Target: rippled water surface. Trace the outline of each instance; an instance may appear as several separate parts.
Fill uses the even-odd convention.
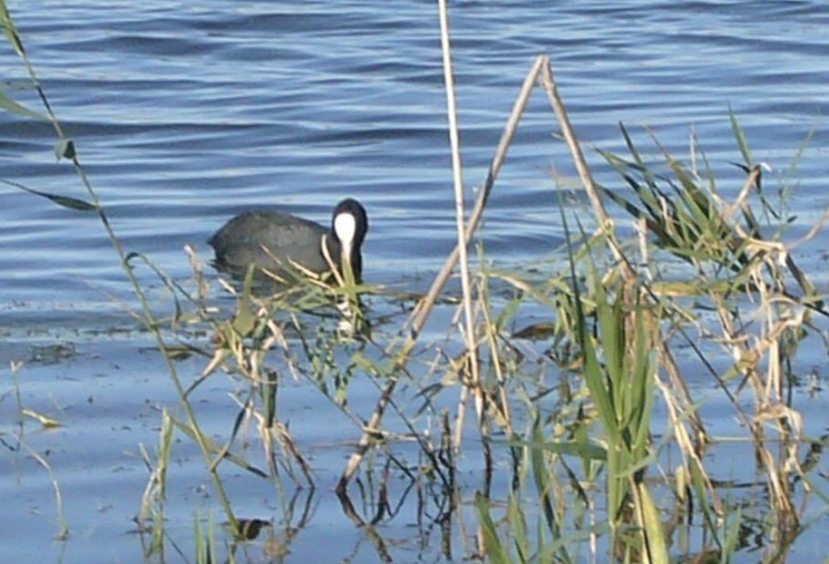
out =
[[[70,136],[127,252],[141,253],[176,280],[187,281],[191,271],[183,246],[189,243],[208,261],[207,238],[231,215],[253,205],[273,205],[326,223],[333,205],[344,196],[358,197],[368,209],[372,227],[364,249],[365,279],[399,290],[424,289],[455,242],[451,176],[436,5],[421,0],[358,1],[136,2],[40,1],[10,1],[10,9],[49,101]],[[805,234],[829,203],[824,184],[829,67],[829,6],[817,0],[764,3],[733,1],[453,1],[451,19],[465,175],[470,197],[481,181],[524,77],[537,54],[549,55],[575,130],[584,142],[614,151],[623,149],[617,123],[627,123],[647,147],[646,125],[672,153],[685,154],[694,133],[713,165],[735,181],[722,190],[735,194],[741,177],[727,162],[740,161],[727,115],[731,106],[746,131],[755,159],[771,164],[768,187],[795,186],[790,205],[797,218],[788,235],[793,240]],[[49,544],[55,513],[49,475],[27,455],[3,453],[1,497],[17,508],[12,519],[0,518],[4,561],[136,561],[137,543],[129,533],[147,475],[137,445],[157,443],[158,405],[175,401],[174,393],[157,354],[131,332],[138,326],[123,310],[135,304],[127,280],[96,217],[62,208],[13,187],[0,187],[0,311],[3,321],[2,359],[31,361],[16,376],[24,405],[55,416],[65,427],[28,439],[27,446],[48,457],[62,488],[72,538],[67,544]],[[483,234],[488,256],[498,266],[518,266],[550,257],[563,238],[556,191],[574,186],[575,174],[545,95],[534,94],[488,208]],[[87,198],[71,166],[55,160],[51,126],[1,112],[0,177],[40,191]],[[172,513],[188,529],[196,506],[208,506],[198,453],[181,454]],[[293,428],[307,444],[355,440],[354,427],[337,427],[336,415],[307,418],[314,405],[297,403],[293,417],[307,420]],[[7,46],[0,55],[4,93],[39,111],[38,99],[26,85],[26,69]],[[346,558],[360,533],[342,521],[337,507],[327,500],[318,505],[311,528],[338,534],[345,549],[328,560]],[[251,500],[247,513],[274,514],[271,484],[237,484]],[[796,251],[822,289],[821,236]],[[316,453],[323,489],[331,487],[343,458],[326,459],[323,449]],[[71,343],[67,356],[55,364],[37,356],[37,347]],[[291,547],[305,561],[320,561],[319,547],[301,539]],[[0,413],[12,410],[13,379],[5,370]],[[810,130],[815,133],[792,176],[786,172]],[[163,294],[158,278],[142,267],[138,274],[149,288]],[[595,154],[587,152],[600,181],[614,181]],[[203,366],[196,359],[179,366],[184,374],[197,375]],[[376,395],[366,391],[365,412],[369,413]],[[229,425],[225,419],[210,431],[225,434]]]

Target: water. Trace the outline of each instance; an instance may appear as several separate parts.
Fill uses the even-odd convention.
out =
[[[12,2],[11,10],[43,87],[78,152],[126,250],[143,254],[178,281],[191,275],[183,245],[191,244],[208,260],[207,238],[230,216],[252,205],[271,204],[325,222],[334,204],[345,195],[359,198],[370,212],[371,230],[364,249],[365,280],[399,289],[423,289],[456,241],[436,5],[422,1],[183,2],[61,1]],[[824,186],[826,87],[829,71],[829,7],[815,0],[762,5],[736,1],[643,1],[548,3],[519,0],[504,2],[453,2],[451,18],[466,185],[480,185],[521,82],[537,54],[549,54],[573,125],[582,140],[616,152],[623,147],[616,123],[648,126],[673,153],[685,154],[693,131],[718,171],[739,160],[728,120],[729,104],[746,130],[755,158],[773,165],[767,184],[775,188],[788,182],[785,172],[809,130],[816,134],[799,162],[791,208],[798,217],[787,236],[794,240],[806,232],[829,202]],[[56,364],[32,361],[18,376],[25,406],[54,415],[67,426],[28,441],[34,450],[53,449],[51,461],[63,490],[73,538],[67,546],[43,545],[54,519],[48,475],[27,456],[4,457],[2,465],[15,479],[1,491],[18,508],[0,539],[26,538],[13,555],[47,561],[66,550],[66,561],[134,560],[135,541],[127,536],[146,475],[137,453],[137,443],[156,444],[157,406],[175,399],[155,354],[111,333],[136,328],[121,306],[135,306],[126,278],[95,216],[62,209],[12,187],[0,188],[0,310],[4,328],[3,361],[31,359],[32,347],[71,341],[77,356]],[[576,177],[565,146],[552,136],[558,129],[544,94],[535,93],[487,210],[484,237],[490,259],[505,268],[549,258],[563,238],[555,190]],[[37,190],[87,198],[69,164],[55,161],[51,127],[0,112],[0,176]],[[6,47],[0,58],[7,94],[39,111],[33,92],[14,89],[26,79],[25,69]],[[183,494],[179,517],[188,524],[199,498],[197,455],[185,462]],[[805,271],[821,273],[821,237],[796,251]],[[355,532],[320,509],[322,530],[333,521],[346,539]],[[587,152],[600,181],[613,181],[596,155]],[[147,269],[138,269],[143,283],[162,294],[161,285]],[[354,440],[353,427],[330,440]],[[202,367],[195,361],[181,369],[197,374]],[[112,547],[92,558],[94,544]],[[725,191],[739,188],[738,173]],[[375,397],[367,392],[366,413]],[[633,128],[644,145],[648,136]],[[5,395],[6,414],[14,402]]]

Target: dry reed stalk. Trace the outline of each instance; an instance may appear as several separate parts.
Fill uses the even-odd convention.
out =
[[[486,177],[468,221],[463,243],[468,246],[479,223],[496,179],[505,160],[521,119],[526,108],[528,101],[542,68],[550,60],[545,56],[539,56],[531,67],[526,76],[503,131],[492,160]],[[449,278],[458,260],[460,252],[457,245],[448,256],[441,270],[436,277],[426,296],[419,302],[406,324],[416,336],[425,324],[429,314],[440,292]]]
[[[455,87],[454,82],[446,0],[438,0],[442,54],[447,105],[448,128],[452,160],[456,223],[459,257],[465,330],[461,327],[461,334],[466,343],[469,371],[471,375],[471,383],[462,378],[463,386],[470,388],[473,394],[481,433],[485,439],[489,436],[485,419],[484,398],[480,383],[479,361],[477,351],[477,341],[472,309],[472,302],[470,278],[465,230],[464,188],[457,115]],[[455,452],[459,452],[462,438],[463,421],[465,421],[466,401],[459,402],[453,445]]]
[[[542,82],[571,153],[572,159],[582,182],[582,186],[587,194],[599,223],[599,229],[606,233],[614,258],[622,266],[624,278],[629,281],[636,279],[636,274],[624,255],[612,229],[612,222],[606,211],[597,187],[594,182],[577,138],[570,123],[568,115],[559,95],[548,58],[545,59],[541,74]]]
[[[487,201],[499,172],[504,162],[529,98],[542,67],[549,59],[545,56],[538,56],[527,75],[503,131],[488,171],[487,176],[468,220],[463,240],[465,245],[469,244],[481,218]],[[458,259],[460,252],[457,245],[447,258],[443,268],[436,277],[428,293],[418,304],[404,325],[410,329],[409,334],[394,362],[394,369],[404,365],[413,348],[439,294],[449,277]],[[382,391],[374,412],[369,420],[354,452],[349,459],[338,483],[337,493],[344,493],[349,481],[356,471],[369,448],[374,431],[378,429],[397,383],[397,379],[391,378]]]

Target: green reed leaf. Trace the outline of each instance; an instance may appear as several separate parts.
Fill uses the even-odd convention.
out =
[[[0,0],[0,26],[12,46],[17,54],[22,57],[25,56],[25,53],[22,42],[19,37],[11,19],[11,17],[4,0]]]
[[[41,121],[48,121],[48,118],[44,115],[29,109],[8,97],[4,94],[0,93],[0,107],[10,112],[20,116],[38,120]]]
[[[29,188],[21,184],[3,179],[0,179],[0,183],[6,184],[27,192],[47,199],[60,206],[79,211],[88,212],[94,212],[98,210],[97,206],[89,202],[77,198],[48,193]]]

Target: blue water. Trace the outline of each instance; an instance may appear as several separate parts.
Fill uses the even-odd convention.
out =
[[[191,273],[183,246],[189,243],[208,261],[206,239],[232,215],[250,206],[272,204],[325,223],[334,204],[345,195],[359,198],[367,207],[372,225],[364,250],[365,280],[401,290],[425,289],[456,240],[436,4],[422,1],[167,2],[53,1],[11,2],[10,8],[40,81],[127,251],[141,253],[177,280],[186,281]],[[816,0],[779,3],[646,1],[514,2],[454,1],[450,13],[467,197],[480,185],[524,76],[537,55],[548,53],[575,131],[586,144],[617,152],[624,149],[617,123],[627,123],[650,155],[649,130],[673,153],[687,157],[692,134],[724,178],[723,193],[735,195],[743,179],[729,163],[740,160],[727,116],[732,107],[746,131],[755,159],[773,166],[766,183],[772,191],[792,186],[790,241],[803,235],[829,204],[829,193],[823,187],[829,71],[829,6]],[[39,436],[32,445],[65,453],[55,468],[64,487],[73,531],[67,561],[89,560],[90,539],[114,547],[98,561],[132,560],[134,539],[126,537],[146,475],[136,454],[138,442],[155,444],[156,405],[175,398],[155,356],[99,340],[110,329],[136,326],[123,310],[136,304],[111,246],[95,216],[67,210],[13,188],[0,187],[0,309],[7,338],[0,348],[3,362],[28,359],[32,343],[72,340],[80,342],[80,358],[58,368],[37,365],[20,373],[25,402],[67,421],[64,431]],[[563,242],[558,193],[577,211],[586,208],[574,191],[576,175],[545,95],[535,92],[487,209],[482,241],[494,266],[556,268],[553,251]],[[87,199],[82,185],[67,161],[55,162],[51,126],[0,111],[0,177],[37,190]],[[6,546],[15,535],[28,539],[13,554],[39,560],[62,547],[37,546],[53,523],[49,483],[41,467],[13,460],[18,487],[2,490],[27,517],[4,527],[0,540]],[[4,93],[41,112],[22,64],[6,46],[0,52]],[[821,237],[795,250],[802,266],[824,287]],[[586,151],[600,182],[618,182],[593,151]],[[101,494],[101,485],[85,483],[91,469],[102,473],[109,487],[130,495]],[[816,132],[792,176],[786,172],[808,132]],[[142,282],[163,296],[163,287],[148,269],[138,268]],[[189,523],[193,503],[183,503],[181,518]],[[353,427],[337,439],[354,440]],[[103,410],[93,417],[85,401]]]

